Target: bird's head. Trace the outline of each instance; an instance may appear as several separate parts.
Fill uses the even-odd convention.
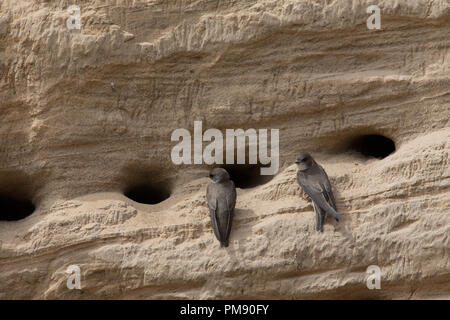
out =
[[[230,179],[230,177],[228,173],[225,169],[221,168],[214,168],[214,169],[210,171],[209,176],[213,183],[218,183],[226,181]]]
[[[299,170],[302,171],[306,170],[312,166],[314,162],[314,161],[310,154],[306,152],[303,152],[299,154],[295,162],[296,163]]]

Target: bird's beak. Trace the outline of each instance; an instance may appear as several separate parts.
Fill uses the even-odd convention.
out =
[[[297,164],[301,162],[298,160],[295,161],[296,165]]]

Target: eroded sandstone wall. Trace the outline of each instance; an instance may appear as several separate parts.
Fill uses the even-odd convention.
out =
[[[375,2],[381,9],[381,30],[366,29],[367,9],[374,1],[250,1],[61,1],[1,0],[0,5],[0,195],[15,196],[31,200],[37,209],[31,215],[18,221],[0,221],[0,298],[284,298],[450,298],[450,171],[449,167],[450,107],[450,6],[448,0],[386,1]],[[220,251],[211,230],[205,199],[208,166],[174,166],[170,160],[171,132],[179,127],[192,130],[194,120],[202,121],[205,128],[276,128],[280,130],[280,171],[273,179],[250,189],[239,189],[230,247]],[[312,206],[295,182],[294,156],[301,150],[309,150],[325,168],[331,180],[343,220],[339,224],[329,220],[323,233],[315,232]],[[363,134],[379,134],[394,140],[396,150],[383,160],[363,156],[351,148],[352,140]],[[125,189],[151,180],[155,188],[165,188],[172,196],[157,205],[138,204],[124,196]],[[382,271],[382,290],[367,290],[365,283],[367,265],[379,265]],[[66,289],[66,268],[74,263],[82,270],[82,291]],[[81,30],[69,30],[66,25],[69,4],[81,6]]]

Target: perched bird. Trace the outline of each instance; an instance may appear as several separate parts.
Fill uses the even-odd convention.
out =
[[[112,91],[116,91],[114,82],[112,82],[110,83]]]
[[[325,219],[326,213],[331,214],[339,222],[340,217],[337,211],[335,200],[327,174],[321,166],[317,164],[310,154],[305,152],[300,154],[297,158],[295,162],[298,168],[297,177],[297,182],[312,200],[314,210],[316,217],[316,230],[323,232],[323,224]]]
[[[211,221],[215,236],[219,240],[221,247],[228,247],[229,239],[236,200],[236,191],[234,183],[230,178],[228,172],[222,168],[216,168],[210,171],[209,177],[212,181],[207,187],[206,196],[210,214]]]

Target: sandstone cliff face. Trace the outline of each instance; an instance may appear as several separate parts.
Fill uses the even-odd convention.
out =
[[[378,1],[381,12],[381,30],[366,29],[366,8],[374,2],[361,0],[267,1],[149,1],[106,0],[75,2],[81,7],[81,30],[69,30],[66,25],[68,1],[4,1],[0,5],[0,298],[12,299],[165,298],[260,298],[293,299],[308,298],[450,298],[450,173],[449,160],[450,122],[450,8],[448,0]],[[276,128],[280,130],[280,171],[271,179],[260,179],[252,168],[232,168],[236,180],[250,172],[252,188],[239,188],[230,248],[220,250],[211,228],[205,199],[208,165],[174,166],[170,160],[171,132],[179,127],[192,130],[194,120],[202,121],[205,128]],[[333,186],[342,220],[339,224],[328,219],[322,234],[315,231],[312,204],[295,182],[294,156],[305,149],[311,152],[327,171]],[[359,153],[354,141],[366,134],[382,135],[394,141],[396,150],[382,160]],[[381,290],[366,289],[366,267],[377,264],[381,269]],[[81,290],[69,290],[66,285],[70,264],[81,268]],[[142,190],[158,204],[140,204],[124,196]],[[31,203],[36,207],[33,214],[20,216]],[[23,200],[22,206],[11,206],[10,199]]]

